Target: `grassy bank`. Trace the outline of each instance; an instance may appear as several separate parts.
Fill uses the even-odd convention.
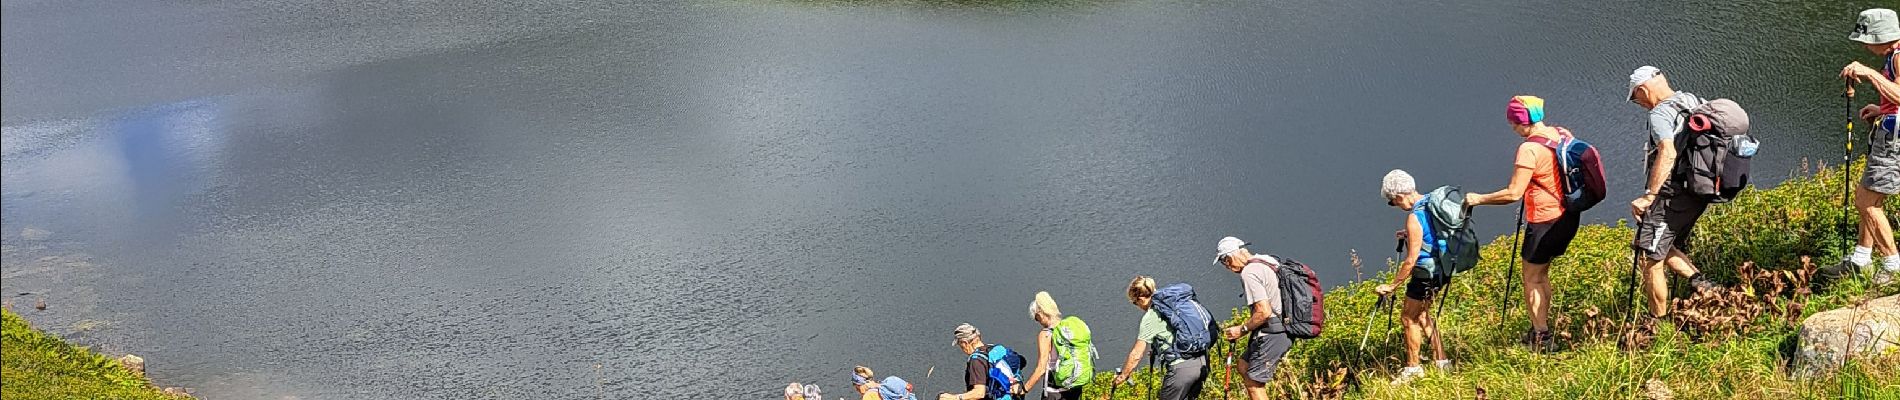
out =
[[[120,366],[118,362],[84,348],[75,346],[31,327],[26,321],[10,310],[0,311],[0,397],[9,400],[56,399],[60,400],[75,399],[175,399],[180,398],[162,393],[139,376]]]
[[[1693,256],[1699,267],[1735,288],[1734,292],[1695,297],[1678,313],[1694,317],[1662,326],[1653,336],[1633,335],[1622,317],[1628,303],[1632,229],[1624,226],[1584,226],[1567,255],[1555,261],[1550,273],[1555,292],[1551,318],[1558,342],[1554,351],[1542,355],[1515,343],[1529,325],[1516,279],[1506,280],[1510,237],[1500,237],[1485,248],[1482,266],[1454,281],[1439,318],[1448,354],[1458,365],[1450,374],[1426,368],[1429,376],[1399,387],[1387,382],[1402,365],[1400,329],[1395,311],[1375,310],[1374,286],[1391,278],[1380,265],[1367,266],[1368,279],[1338,287],[1327,294],[1328,321],[1323,337],[1297,343],[1272,388],[1276,398],[1463,399],[1597,399],[1646,398],[1649,393],[1669,392],[1677,399],[1769,399],[1900,398],[1900,353],[1854,361],[1839,373],[1812,379],[1790,379],[1788,359],[1797,341],[1798,323],[1807,316],[1873,297],[1900,292],[1894,287],[1870,288],[1860,281],[1843,281],[1811,294],[1803,290],[1811,267],[1837,261],[1846,246],[1840,233],[1852,227],[1847,209],[1840,207],[1842,175],[1828,168],[1768,190],[1750,190],[1733,203],[1712,208],[1698,229]],[[1201,399],[1241,398],[1237,375],[1229,393],[1218,390],[1229,378],[1218,364]],[[1122,386],[1115,399],[1146,398],[1147,382]],[[1627,205],[1608,201],[1591,213],[1626,213]],[[1312,260],[1314,268],[1346,268],[1346,261]],[[1108,385],[1094,385],[1084,398],[1095,399],[1108,394]],[[1226,349],[1216,349],[1214,361],[1221,362]],[[1690,295],[1679,283],[1677,299]],[[1363,351],[1359,341],[1369,331]]]

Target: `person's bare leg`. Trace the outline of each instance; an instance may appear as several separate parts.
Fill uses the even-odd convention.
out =
[[[1406,351],[1406,367],[1418,367],[1420,363],[1420,347],[1425,338],[1423,315],[1427,309],[1421,301],[1406,299],[1403,304],[1402,311],[1402,318],[1404,322],[1404,332]]]
[[[1856,193],[1856,207],[1860,210],[1861,224],[1866,227],[1863,242],[1873,248],[1878,255],[1891,255],[1900,254],[1896,252],[1895,240],[1891,223],[1887,218],[1882,204],[1887,196],[1861,187]]]
[[[1643,261],[1647,262],[1642,271],[1645,279],[1644,284],[1650,309],[1650,315],[1654,317],[1663,317],[1669,313],[1668,302],[1668,269],[1665,261],[1651,260],[1644,256]]]
[[[1242,379],[1246,394],[1249,400],[1270,400],[1266,386],[1266,382],[1256,382],[1250,376]],[[1244,372],[1246,369],[1242,369]]]
[[[1429,340],[1434,356],[1434,360],[1447,360],[1448,358],[1443,348],[1441,338],[1442,334],[1436,325],[1436,319],[1427,313],[1424,317],[1426,328],[1429,335]],[[1424,309],[1432,309],[1431,305],[1432,301],[1428,300],[1424,302]]]
[[[1549,265],[1524,262],[1522,278],[1527,309],[1534,331],[1549,331],[1547,319],[1549,309],[1550,293],[1550,288],[1547,276]]]

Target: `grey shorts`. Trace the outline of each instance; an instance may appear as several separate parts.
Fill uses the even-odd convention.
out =
[[[1245,374],[1251,381],[1264,383],[1271,382],[1278,366],[1290,349],[1293,341],[1283,332],[1278,333],[1258,333],[1250,340],[1242,357],[1247,363],[1247,370]]]
[[[1868,190],[1887,195],[1900,194],[1900,136],[1895,135],[1894,126],[1895,116],[1886,116],[1875,123],[1869,141],[1869,152],[1867,158],[1867,165],[1859,184]]]
[[[1671,248],[1676,249],[1686,253],[1690,251],[1690,243],[1694,226],[1706,210],[1708,203],[1691,195],[1666,195],[1658,198],[1650,207],[1638,224],[1638,231],[1632,246],[1650,260],[1661,260],[1667,257]]]
[[[1190,400],[1199,398],[1203,388],[1203,384],[1210,369],[1207,356],[1184,358],[1179,362],[1169,366],[1163,380],[1159,393],[1159,400]]]

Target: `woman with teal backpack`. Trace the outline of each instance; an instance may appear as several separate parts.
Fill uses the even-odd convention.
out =
[[[1064,317],[1048,292],[1037,292],[1029,308],[1030,317],[1043,327],[1037,337],[1038,359],[1033,373],[1028,374],[1024,384],[1024,388],[1034,388],[1039,382],[1045,385],[1042,399],[1080,400],[1084,388],[1094,375],[1093,366],[1094,350],[1088,326],[1075,316]]]

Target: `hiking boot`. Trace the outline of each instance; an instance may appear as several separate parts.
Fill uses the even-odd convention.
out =
[[[1530,348],[1534,351],[1543,352],[1551,345],[1552,332],[1547,330],[1543,331],[1537,331],[1533,328],[1525,333],[1520,339],[1520,344]]]
[[[1391,382],[1392,385],[1403,385],[1424,375],[1423,367],[1415,366],[1402,368],[1400,372]]]
[[[1882,268],[1877,270],[1875,273],[1871,283],[1875,286],[1885,286],[1895,281],[1896,275],[1900,275],[1900,271],[1891,270]]]
[[[1725,287],[1708,278],[1705,274],[1698,274],[1693,278],[1692,278],[1690,283],[1694,290],[1699,293],[1705,291],[1715,291]]]
[[[1434,362],[1434,367],[1439,370],[1447,373],[1452,372],[1453,368],[1453,364],[1451,360],[1446,359],[1442,359]]]

